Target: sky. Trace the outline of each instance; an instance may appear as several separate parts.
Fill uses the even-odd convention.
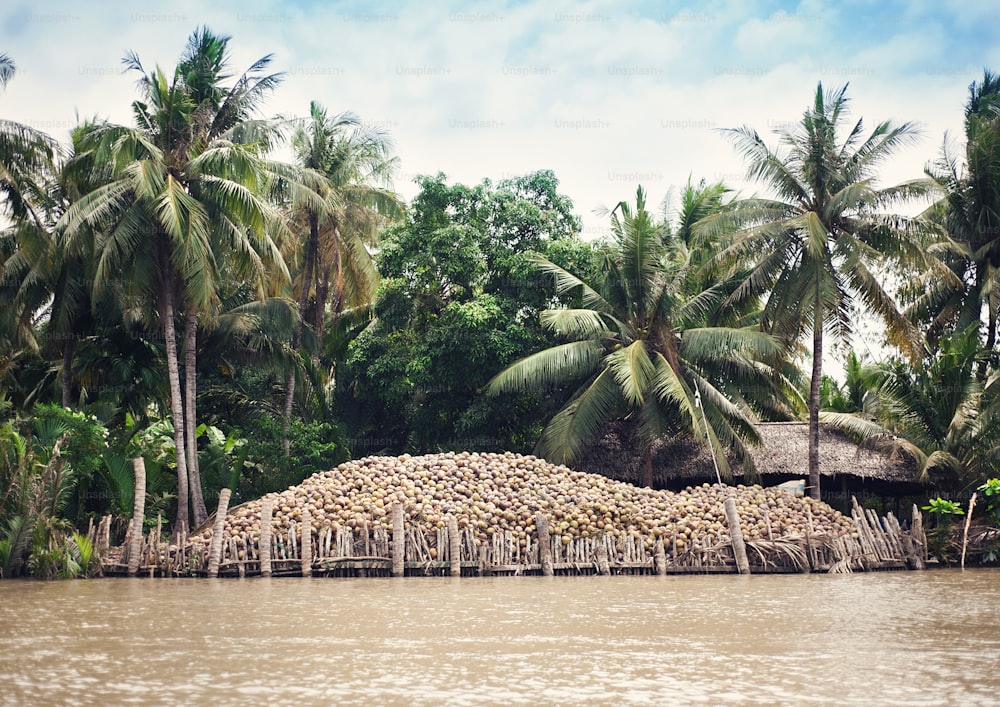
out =
[[[147,67],[173,68],[190,33],[201,24],[230,37],[233,66],[241,71],[264,54],[273,54],[272,68],[287,74],[264,108],[266,114],[305,115],[313,99],[333,113],[348,110],[392,134],[401,166],[395,187],[406,199],[415,195],[414,176],[442,172],[452,181],[473,184],[551,168],[583,219],[583,237],[607,234],[607,219],[594,211],[632,198],[641,183],[655,205],[690,178],[722,181],[744,195],[757,192],[722,129],[748,125],[773,143],[773,131],[798,121],[821,81],[827,89],[849,84],[852,117],[872,126],[883,120],[916,123],[923,138],[884,167],[879,180],[885,185],[919,177],[926,163],[937,155],[946,132],[959,140],[967,88],[987,67],[1000,71],[1000,4],[993,0],[823,1],[710,0],[698,3],[589,1],[460,3],[435,0],[419,3],[242,0],[106,3],[6,0],[0,10],[0,51],[14,58],[18,72],[0,96],[0,117],[27,123],[64,141],[79,118],[97,117],[129,123],[131,101],[136,98],[135,75],[122,75],[121,57],[133,49]]]

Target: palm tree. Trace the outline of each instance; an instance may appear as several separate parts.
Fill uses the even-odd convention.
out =
[[[204,27],[192,35],[177,67],[194,107],[191,139],[197,151],[229,141],[238,142],[243,138],[239,134],[248,123],[264,96],[280,83],[280,75],[264,73],[271,60],[270,54],[254,62],[230,88],[221,84],[229,78],[228,37],[216,35]],[[209,317],[218,309],[218,295],[213,293],[210,303],[187,302],[185,309],[185,450],[191,483],[194,523],[201,524],[207,516],[201,488],[197,448],[197,335],[199,319]],[[219,259],[237,259],[235,270],[259,283],[270,279],[268,274],[261,271],[261,262],[254,245],[241,234],[226,233],[238,224],[223,224],[223,228],[215,230],[214,252]],[[203,186],[200,181],[191,181],[189,188],[198,199]],[[251,221],[250,228],[263,233],[264,223]],[[136,58],[133,66],[141,71],[141,65]],[[273,246],[263,243],[265,250],[273,250]],[[255,186],[261,191],[260,182]]]
[[[754,197],[730,203],[724,214],[705,225],[710,229],[728,228],[738,230],[733,243],[719,255],[719,263],[750,265],[749,272],[730,300],[767,295],[760,327],[792,343],[812,331],[812,364],[809,393],[809,486],[812,497],[820,498],[819,439],[819,414],[824,334],[826,330],[843,339],[852,333],[852,308],[857,301],[884,319],[892,342],[912,352],[919,344],[916,330],[899,312],[891,296],[883,289],[877,269],[885,260],[914,261],[922,255],[903,218],[881,210],[927,192],[928,184],[916,181],[886,188],[876,187],[874,176],[877,167],[900,148],[913,142],[917,134],[912,124],[879,123],[865,139],[863,122],[859,119],[844,136],[841,130],[847,117],[847,86],[827,94],[819,83],[813,103],[795,128],[778,130],[779,148],[770,148],[753,128],[743,127],[726,131],[748,164],[748,177],[772,190],[773,198]]]
[[[643,444],[642,484],[652,486],[652,443],[672,434],[686,434],[711,446],[723,472],[729,474],[726,451],[734,453],[749,473],[754,469],[745,443],[758,441],[753,425],[755,415],[749,402],[734,403],[725,391],[734,388],[755,392],[745,400],[774,402],[781,395],[773,377],[774,367],[784,352],[777,340],[755,329],[704,325],[713,310],[724,298],[725,288],[719,284],[694,293],[684,289],[696,268],[685,243],[646,211],[644,191],[639,187],[634,208],[622,201],[612,213],[612,241],[599,250],[601,282],[592,284],[542,258],[535,259],[541,270],[554,276],[558,292],[575,294],[577,307],[550,309],[542,313],[543,326],[570,340],[521,359],[497,375],[488,386],[489,393],[545,389],[572,383],[576,386],[571,398],[546,426],[536,448],[548,460],[567,464],[580,455],[610,420],[627,418],[636,426]]]
[[[841,413],[860,413],[866,410],[872,385],[869,372],[853,351],[848,354],[845,364],[845,381],[842,387],[833,379],[824,375],[821,387],[821,415],[827,411]]]
[[[303,204],[294,216],[308,228],[308,237],[301,245],[301,268],[297,279],[299,316],[292,344],[297,351],[302,345],[304,324],[309,320],[309,299],[313,296],[313,333],[318,346],[323,342],[328,307],[332,307],[332,330],[337,331],[340,313],[349,308],[369,305],[374,299],[378,284],[378,275],[368,248],[374,245],[379,227],[388,219],[402,215],[402,202],[391,189],[392,178],[398,166],[398,159],[392,156],[392,141],[384,131],[364,126],[355,114],[348,112],[331,117],[319,103],[311,102],[309,117],[300,123],[292,138],[297,163],[301,168],[322,176],[321,201]],[[293,370],[287,379],[284,415],[286,429],[292,412],[296,381]],[[314,369],[319,363],[319,351],[314,348],[312,361]]]
[[[266,92],[275,86],[279,76],[262,74],[271,58],[260,58],[228,89],[220,83],[226,79],[228,37],[217,37],[205,28],[193,34],[181,61],[170,77],[159,68],[146,74],[134,53],[125,57],[126,66],[143,74],[139,84],[143,100],[133,102],[137,128],[103,124],[91,127],[86,143],[95,165],[107,171],[107,180],[68,209],[63,221],[71,240],[85,226],[102,229],[94,288],[104,289],[122,273],[128,273],[125,296],[154,303],[164,338],[178,474],[177,531],[186,531],[189,524],[188,499],[190,493],[196,524],[206,516],[193,446],[197,317],[210,316],[217,305],[220,261],[228,259],[238,263],[238,273],[257,284],[277,275],[287,277],[287,270],[267,227],[277,216],[266,200],[276,178],[262,154],[269,143],[241,141],[246,119]],[[182,394],[175,320],[182,310],[185,316],[184,332],[187,405]]]
[[[963,331],[943,337],[934,353],[928,351],[918,367],[896,360],[865,368],[862,377],[867,392],[863,411],[854,413],[826,411],[822,416],[824,423],[836,426],[863,443],[890,453],[904,454],[914,460],[918,478],[949,486],[978,483],[995,474],[1000,454],[1000,380],[995,376],[984,384],[977,380],[976,367],[990,353],[983,349],[978,325],[974,323]]]
[[[10,56],[5,53],[0,53],[0,88],[5,88],[7,84],[16,72],[16,66],[14,61]]]
[[[0,214],[8,216],[15,220],[31,219],[39,223],[42,216],[37,212],[45,202],[45,178],[51,173],[52,161],[58,150],[58,144],[46,134],[23,124],[7,120],[0,120]],[[0,90],[13,78],[16,68],[14,61],[7,54],[0,54]]]
[[[9,363],[25,355],[36,355],[40,352],[36,323],[44,318],[51,307],[52,290],[59,272],[59,255],[52,230],[53,199],[50,192],[57,179],[59,150],[56,142],[46,134],[16,122],[0,119],[0,218],[7,217],[12,221],[0,234],[0,335],[4,341],[4,362]],[[0,54],[0,89],[15,75],[15,64],[7,54]]]
[[[945,196],[923,214],[925,221],[944,237],[929,249],[938,256],[908,290],[910,305],[907,312],[912,320],[926,323],[929,329],[929,337],[935,339],[951,327],[961,331],[977,321],[986,329],[986,350],[992,350],[996,342],[998,317],[1000,313],[1000,181],[996,176],[1000,171],[1000,77],[985,70],[982,81],[971,84],[965,110],[965,129],[966,139],[964,163],[955,155],[955,148],[946,137],[939,157],[926,171]],[[988,358],[978,364],[977,378],[985,381]]]

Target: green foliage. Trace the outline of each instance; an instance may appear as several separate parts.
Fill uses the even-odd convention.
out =
[[[559,293],[573,295],[573,306],[553,307],[542,312],[541,322],[563,342],[516,361],[491,380],[490,393],[531,390],[543,391],[567,384],[573,392],[546,426],[536,450],[552,462],[569,463],[580,457],[611,420],[627,419],[638,432],[645,453],[658,440],[675,435],[688,435],[712,448],[723,473],[728,475],[727,450],[740,459],[749,474],[754,468],[745,443],[758,440],[751,421],[756,412],[782,410],[784,403],[779,371],[785,350],[777,340],[752,328],[727,325],[735,312],[720,313],[726,282],[706,282],[702,268],[691,262],[691,248],[668,223],[657,222],[645,207],[645,193],[638,188],[635,207],[622,201],[612,214],[612,239],[597,250],[598,273],[588,281],[543,258],[534,259],[539,271],[553,278]],[[719,247],[707,240],[700,243],[705,249]]]
[[[377,260],[383,278],[375,305],[376,320],[349,345],[337,411],[347,426],[352,454],[422,452],[442,449],[527,450],[537,436],[546,409],[544,397],[536,392],[486,400],[478,394],[494,373],[513,360],[552,340],[539,323],[538,314],[557,295],[551,282],[532,266],[531,257],[539,251],[564,264],[591,263],[590,248],[574,236],[580,225],[567,198],[557,192],[558,182],[550,171],[473,187],[446,184],[444,176],[420,178],[421,191],[414,200],[406,223],[385,230]]]
[[[810,430],[816,434],[820,404],[823,339],[828,332],[843,342],[854,332],[857,303],[884,320],[888,341],[915,357],[921,338],[914,325],[898,311],[895,300],[883,287],[885,265],[905,263],[921,255],[919,240],[903,218],[886,209],[928,192],[931,185],[918,181],[885,188],[877,187],[877,168],[896,152],[916,139],[916,127],[909,123],[879,122],[865,138],[863,121],[850,121],[846,86],[830,92],[818,84],[811,104],[797,123],[778,131],[777,147],[769,147],[757,131],[747,126],[726,131],[747,165],[747,176],[768,190],[769,196],[735,200],[708,221],[704,230],[736,232],[733,243],[718,255],[716,267],[747,267],[746,276],[730,298],[735,302],[749,296],[765,298],[760,320],[762,329],[792,344],[812,336],[814,357],[808,400]],[[809,489],[815,498],[820,499],[819,455],[811,447],[809,458]]]
[[[935,350],[928,350],[917,366],[897,358],[865,368],[858,377],[864,410],[850,414],[824,412],[822,420],[839,427],[856,438],[889,453],[903,453],[914,461],[918,477],[946,488],[957,489],[978,483],[993,473],[1000,458],[1000,379],[994,378],[983,384],[976,377],[977,364],[986,356],[975,323],[964,331],[941,337]]]
[[[106,501],[106,508],[119,518],[129,518],[133,513],[135,476],[131,460],[119,451],[108,449],[102,456],[103,465],[99,470],[98,477],[103,486],[101,490],[103,494],[102,500]]]
[[[91,576],[96,572],[99,566],[99,559],[96,553],[94,545],[88,537],[79,533],[74,533],[67,540],[67,551],[74,563],[79,569],[77,576],[82,576],[86,577]]]
[[[0,543],[0,577],[17,577],[25,570],[39,578],[52,578],[79,575],[82,570],[70,552],[68,542],[73,526],[65,517],[66,507],[78,483],[78,475],[62,452],[73,434],[60,420],[47,419],[33,425],[35,436],[23,436],[9,423],[0,430]]]
[[[10,578],[18,576],[25,561],[31,536],[30,527],[24,515],[13,515],[5,518],[5,523],[0,529],[3,535],[0,539],[0,577]]]
[[[921,508],[929,512],[936,521],[932,527],[927,531],[928,545],[928,551],[945,563],[950,565],[956,552],[952,536],[952,528],[953,520],[956,516],[964,515],[964,510],[957,502],[936,497],[928,500],[928,504]]]
[[[959,503],[950,500],[946,500],[938,497],[928,501],[928,505],[922,506],[922,509],[940,517],[955,515],[964,515],[964,511]]]
[[[1000,79],[987,69],[981,81],[971,83],[965,110],[965,144],[961,154],[956,154],[956,146],[946,137],[938,158],[925,170],[938,189],[941,198],[921,215],[921,227],[928,235],[923,271],[901,289],[901,299],[908,305],[907,316],[924,327],[932,347],[949,331],[963,330],[972,325],[986,333],[986,345],[996,366],[994,347],[1000,310],[996,297],[1000,274],[1000,186],[997,167],[1000,160]],[[986,376],[986,361],[982,361],[976,375],[981,382]]]
[[[199,457],[202,479],[207,491],[207,496],[211,496],[222,488],[229,488],[235,493],[239,487],[239,482],[247,467],[246,460],[251,450],[245,439],[241,439],[234,431],[226,435],[218,427],[202,425],[197,430],[199,438],[204,438],[205,442],[201,447]]]
[[[93,547],[85,537],[81,542],[77,539],[81,536],[74,532],[69,522],[53,518],[46,518],[39,516],[36,521],[26,565],[33,578],[50,580],[75,578],[89,574],[93,560]]]
[[[820,390],[820,410],[842,413],[856,413],[863,412],[866,407],[866,399],[873,386],[870,371],[864,367],[855,353],[851,351],[848,355],[845,364],[846,379],[843,385],[839,385],[836,381],[827,375],[823,375]]]
[[[66,435],[66,441],[60,451],[74,474],[75,487],[66,516],[77,523],[82,521],[88,509],[88,501],[93,495],[94,480],[104,466],[103,457],[108,448],[109,430],[94,416],[52,404],[40,404],[35,406],[31,424],[39,450],[50,448],[59,436]]]
[[[281,491],[314,473],[328,470],[349,459],[350,455],[340,430],[330,423],[321,421],[307,422],[293,418],[289,427],[290,445],[289,454],[285,456],[282,444],[284,434],[282,423],[263,415],[245,421],[243,427],[230,433],[222,445],[229,467],[219,466],[216,489],[230,485],[234,477],[233,472],[240,470],[233,492],[233,505],[275,491]],[[229,451],[224,450],[225,445],[230,445]]]
[[[976,489],[986,497],[986,509],[992,521],[995,525],[1000,526],[1000,478],[991,478],[986,481]]]

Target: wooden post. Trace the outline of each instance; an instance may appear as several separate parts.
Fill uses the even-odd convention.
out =
[[[97,548],[99,553],[102,557],[109,550],[110,544],[110,527],[112,515],[104,515],[98,526],[97,537],[98,535]]]
[[[397,502],[392,505],[392,522],[393,526],[392,545],[392,566],[391,573],[393,577],[403,577],[405,573],[405,556],[404,513],[403,506]]]
[[[610,571],[607,548],[603,537],[600,537],[596,549],[596,562],[597,570],[600,575],[606,576],[610,575]]]
[[[964,570],[969,529],[971,520],[977,497],[977,493],[974,491],[970,498],[968,510],[964,525],[963,538],[961,556],[961,569]]]
[[[927,550],[926,539],[924,535],[922,524],[922,515],[916,503],[912,505],[912,519],[910,533],[915,551],[915,569],[922,570],[926,569]]]
[[[540,562],[543,576],[553,576],[554,574],[548,519],[539,512],[535,519],[536,530],[539,546],[539,550]]]
[[[308,510],[304,510],[301,517],[302,526],[301,533],[301,550],[300,554],[301,568],[301,576],[310,578],[312,566],[312,521],[311,514]]]
[[[218,507],[216,513],[215,523],[212,532],[208,563],[208,577],[213,578],[217,577],[221,560],[223,537],[226,515],[231,492],[230,488],[225,488],[220,491]]]
[[[806,535],[807,553],[810,563],[811,569],[818,569],[818,562],[815,553],[812,539],[814,532],[813,518],[809,502],[804,500],[807,521],[806,528]]]
[[[893,540],[901,555],[908,569],[916,569],[916,565],[915,561],[916,553],[915,546],[910,535],[902,531],[899,522],[891,511],[885,517],[890,536]]]
[[[655,572],[658,576],[662,576],[666,575],[666,557],[663,538],[659,537],[656,542],[655,546],[654,565]]]
[[[724,507],[728,522],[734,555],[739,573],[742,574],[749,574],[750,570],[746,552],[745,542],[740,525],[735,499],[730,495],[725,499]]]
[[[271,528],[273,509],[273,500],[269,498],[263,498],[261,503],[260,536],[258,542],[258,546],[260,562],[260,572],[263,577],[272,577],[271,556]]]
[[[152,544],[152,548],[153,560],[150,569],[150,576],[152,579],[156,567],[160,561],[160,540],[162,529],[162,514],[158,512],[157,517],[157,522],[154,540]]]
[[[449,544],[449,557],[450,565],[449,572],[450,576],[457,577],[461,576],[461,541],[457,519],[453,516],[449,516],[447,520],[447,524]]]
[[[135,478],[134,493],[133,516],[131,527],[132,531],[130,541],[127,574],[131,577],[137,576],[140,560],[140,552],[142,541],[146,478],[144,460],[141,456],[133,459],[132,461]]]

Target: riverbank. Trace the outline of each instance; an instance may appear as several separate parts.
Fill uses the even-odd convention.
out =
[[[215,517],[195,532],[170,544],[162,542],[160,530],[142,537],[142,498],[137,485],[136,512],[131,535],[119,549],[105,553],[104,572],[110,574],[238,576],[284,574],[349,576],[422,574],[629,574],[837,572],[882,569],[922,569],[928,557],[920,512],[914,506],[911,526],[906,530],[891,513],[882,518],[854,503],[850,517],[812,499],[798,497],[776,488],[703,484],[677,493],[641,488],[596,474],[580,473],[528,455],[463,453],[372,458],[350,461],[279,493],[229,509],[229,490],[222,491]],[[107,539],[107,524],[98,529],[99,546]]]

